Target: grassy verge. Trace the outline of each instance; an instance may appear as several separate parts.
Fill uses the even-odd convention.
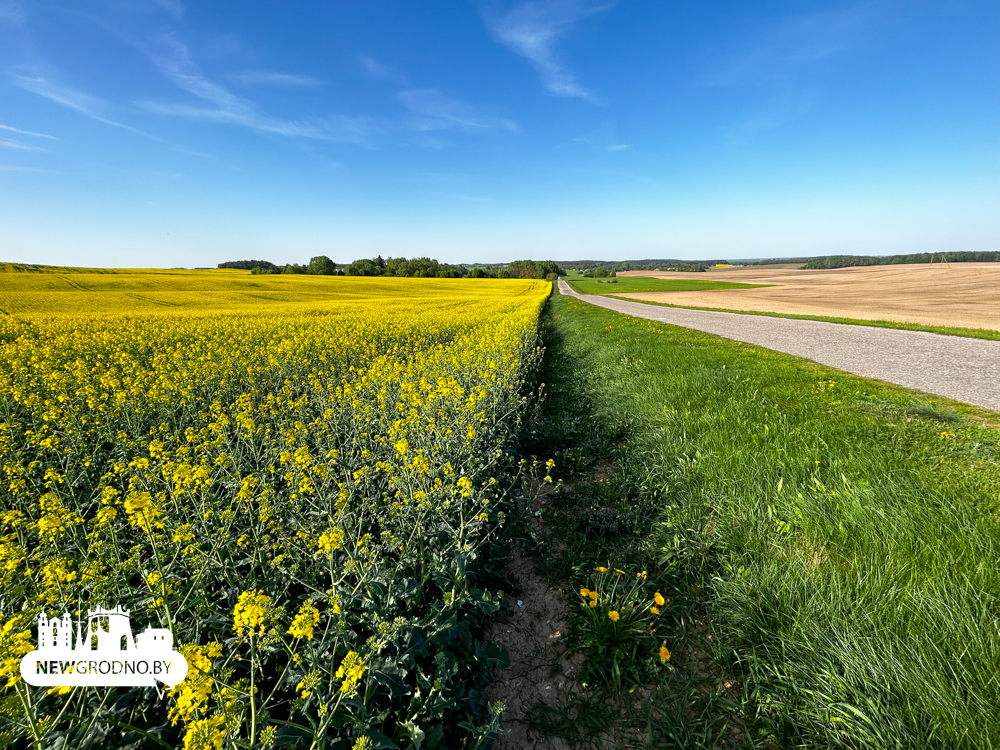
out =
[[[585,616],[577,615],[569,639],[593,660],[587,692],[534,714],[538,727],[578,742],[609,732],[625,740],[634,732],[652,747],[703,747],[745,743],[760,747],[927,748],[1000,748],[1000,570],[995,563],[1000,545],[1000,432],[992,414],[841,373],[792,357],[688,330],[619,315],[564,296],[555,296],[546,317],[548,402],[545,423],[529,450],[555,456],[568,486],[544,510],[553,539],[543,547],[547,569],[577,589],[591,580],[594,566],[648,571],[651,582],[670,599],[659,627],[674,654],[674,669],[650,676],[647,655],[619,663],[619,682],[601,678],[611,659],[585,650],[595,635]]]
[[[752,311],[723,308],[676,305],[648,300],[621,298],[627,301],[659,306],[754,315],[826,322],[919,331],[973,338],[992,340],[1000,340],[1000,331],[989,329],[976,329],[941,326],[936,326],[890,321],[857,319],[827,316],[790,314],[761,311]],[[615,290],[615,294],[607,295],[619,298],[619,294],[630,293],[622,290]]]
[[[700,291],[721,289],[752,288],[769,285],[760,285],[708,280],[666,279],[647,277],[626,277],[600,278],[579,278],[565,279],[569,285],[580,294],[621,294],[647,292],[667,292]]]

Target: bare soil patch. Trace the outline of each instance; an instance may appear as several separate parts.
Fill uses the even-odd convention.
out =
[[[494,750],[570,750],[570,745],[558,737],[545,737],[529,728],[527,716],[531,708],[540,703],[554,705],[571,693],[579,693],[581,688],[577,680],[583,655],[568,655],[564,640],[569,626],[569,605],[565,594],[539,570],[528,551],[518,545],[513,550],[505,572],[521,584],[520,594],[506,594],[507,613],[497,614],[487,627],[484,636],[510,652],[510,666],[493,674],[485,693],[488,702],[502,701],[507,707],[502,720],[502,727],[511,731],[497,739],[493,746]]]
[[[665,278],[702,278],[772,286],[744,289],[711,290],[694,292],[657,292],[620,295],[631,299],[684,306],[891,321],[926,325],[1000,330],[1000,263],[941,264],[881,266],[820,270],[767,266],[715,270],[700,274],[660,272],[626,272],[620,275]]]

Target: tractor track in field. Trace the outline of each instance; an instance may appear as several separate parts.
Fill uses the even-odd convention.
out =
[[[698,330],[804,358],[851,373],[884,381],[1000,412],[1000,341],[967,338],[925,332],[682,308],[664,307],[594,295],[579,295],[561,278],[558,283],[561,293],[594,305],[632,316]]]

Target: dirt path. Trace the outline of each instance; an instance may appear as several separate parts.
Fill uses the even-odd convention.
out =
[[[629,297],[685,306],[903,322],[931,325],[1000,330],[1000,263],[930,264],[898,265],[816,270],[768,266],[737,267],[704,273],[628,272],[620,275],[695,280],[710,280],[773,285],[761,288],[637,294]]]
[[[522,591],[516,596],[508,595],[505,600],[510,613],[499,616],[487,627],[486,638],[507,649],[510,655],[510,667],[495,674],[485,692],[488,702],[502,701],[506,706],[502,726],[509,731],[495,742],[493,750],[570,750],[570,746],[558,737],[544,737],[529,729],[528,713],[532,707],[540,703],[553,704],[570,692],[578,692],[580,688],[576,681],[581,657],[568,657],[563,639],[567,633],[569,608],[562,592],[550,583],[525,550],[515,547],[507,567],[507,573],[519,581]]]
[[[802,357],[852,373],[897,384],[1000,412],[1000,342],[920,332],[792,319],[663,307],[591,295],[578,295],[561,279],[558,286],[562,293],[598,306],[634,316],[703,331]]]

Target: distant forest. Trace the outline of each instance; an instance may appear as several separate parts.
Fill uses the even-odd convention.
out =
[[[474,265],[470,266],[446,264],[430,258],[392,258],[384,259],[380,256],[372,259],[360,259],[346,265],[339,265],[326,256],[315,256],[307,265],[289,264],[281,266],[262,260],[245,260],[231,261],[218,264],[218,268],[248,270],[254,274],[293,274],[438,278],[509,278],[553,280],[566,273],[553,261],[522,260],[500,265]]]
[[[713,265],[729,263],[724,259],[708,260],[645,259],[643,260],[615,261],[581,260],[577,261],[563,261],[559,263],[563,269],[574,270],[594,276],[600,276],[602,270],[606,276],[623,271],[670,271],[703,272]]]
[[[944,253],[924,253],[897,255],[877,257],[869,256],[828,256],[809,259],[803,267],[807,269],[829,269],[851,267],[902,264],[912,264],[978,262],[1000,262],[1000,252],[946,252]]]

